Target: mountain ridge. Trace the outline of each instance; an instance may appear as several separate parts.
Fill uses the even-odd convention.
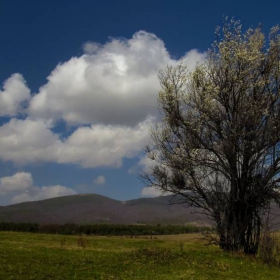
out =
[[[171,196],[163,196],[151,198],[143,198],[121,201],[110,198],[97,194],[75,194],[77,195],[66,196],[37,201],[27,202],[0,207],[0,222],[14,222],[48,224],[62,224],[66,223],[87,224],[99,223],[122,224],[182,224],[191,223],[209,225],[209,222],[199,213],[192,214],[195,208],[187,208],[180,204],[170,204]]]

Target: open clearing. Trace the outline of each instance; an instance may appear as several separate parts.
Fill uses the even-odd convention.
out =
[[[70,236],[24,233],[7,232],[0,232],[0,279],[101,279],[233,279],[279,279],[280,268],[265,265],[257,259],[241,255],[226,253],[215,246],[206,246],[197,239],[198,235],[191,234],[179,235],[135,238],[123,237],[104,237]]]

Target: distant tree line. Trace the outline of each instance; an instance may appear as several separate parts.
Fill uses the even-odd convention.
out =
[[[128,225],[102,224],[96,224],[80,225],[68,223],[66,224],[52,224],[42,225],[35,223],[16,223],[0,222],[0,231],[14,231],[21,232],[44,233],[54,234],[71,235],[77,235],[81,234],[92,235],[119,236],[126,236],[149,235],[163,235],[174,234],[195,233],[212,230],[208,227],[201,227],[194,225]]]

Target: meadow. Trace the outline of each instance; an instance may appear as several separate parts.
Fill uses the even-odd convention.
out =
[[[197,234],[188,234],[164,236],[120,237],[81,236],[29,233],[7,232],[0,232],[0,279],[82,279],[268,279],[279,279],[280,270],[278,267],[265,265],[257,258],[249,257],[239,254],[225,253],[215,246],[206,246]]]

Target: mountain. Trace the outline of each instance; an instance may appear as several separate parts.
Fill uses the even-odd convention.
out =
[[[119,201],[95,194],[79,194],[32,202],[28,202],[0,207],[0,222],[18,222],[48,224],[55,224],[74,223],[78,224],[95,223],[128,224],[177,224],[194,223],[198,224],[209,225],[209,222],[201,215],[197,213],[193,214],[194,208],[188,208],[183,204],[170,204],[172,196],[165,196],[153,198],[143,198],[126,201]]]

